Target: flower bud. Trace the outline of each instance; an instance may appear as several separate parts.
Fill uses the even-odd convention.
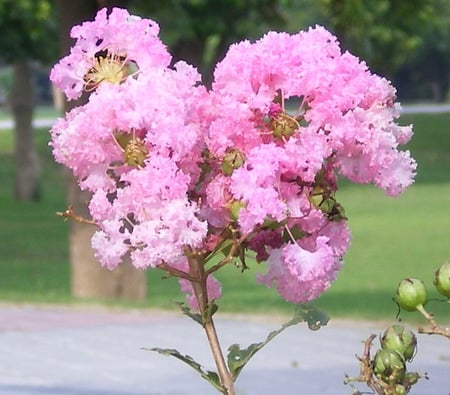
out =
[[[238,149],[231,148],[227,150],[222,161],[221,167],[223,174],[230,177],[234,170],[242,166],[245,162],[245,155]]]
[[[284,112],[280,112],[277,116],[270,121],[270,125],[272,129],[272,134],[276,137],[281,139],[289,137],[293,135],[298,130],[300,126],[297,120],[288,114]]]
[[[388,349],[396,351],[403,356],[405,360],[410,361],[412,360],[414,356],[416,351],[417,341],[416,337],[412,331],[406,328],[402,325],[392,325],[385,331],[380,341],[382,349]]]
[[[445,262],[435,273],[435,275],[434,284],[438,292],[447,297],[448,298],[450,298],[450,262]]]
[[[245,203],[238,200],[234,200],[229,204],[230,216],[233,221],[237,221],[239,218],[239,211],[247,205]]]
[[[402,308],[407,311],[414,311],[418,308],[426,304],[427,300],[427,295],[424,283],[421,280],[413,278],[406,278],[401,281],[398,286],[396,295],[394,299],[398,304]]]
[[[397,352],[393,350],[387,349],[382,349],[377,351],[373,361],[373,369],[376,376],[380,378],[387,383],[401,383],[405,375],[406,368],[405,361],[401,355]]]
[[[397,384],[395,387],[395,395],[406,395],[407,393],[405,386],[401,384]]]

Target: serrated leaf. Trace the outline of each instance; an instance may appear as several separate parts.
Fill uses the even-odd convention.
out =
[[[179,307],[184,315],[188,316],[196,322],[203,326],[203,320],[201,314],[193,312],[190,308],[183,303],[181,302],[176,302],[176,303]]]
[[[234,382],[236,380],[243,368],[256,353],[287,328],[305,321],[311,330],[317,330],[328,323],[329,318],[327,314],[318,310],[314,307],[310,305],[297,305],[292,319],[282,325],[280,329],[270,332],[265,341],[258,343],[254,343],[242,350],[239,345],[235,344],[231,345],[228,349],[227,364]]]
[[[222,393],[224,393],[224,390],[221,384],[219,376],[216,372],[210,371],[205,371],[202,366],[191,357],[192,356],[182,354],[175,349],[168,349],[155,347],[153,348],[142,348],[148,351],[153,351],[163,355],[175,357],[188,365],[200,374],[202,378],[209,382],[213,387]]]

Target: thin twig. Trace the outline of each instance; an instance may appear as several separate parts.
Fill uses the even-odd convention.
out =
[[[417,309],[419,313],[423,315],[430,324],[430,328],[425,328],[419,327],[418,330],[419,333],[432,335],[433,334],[441,335],[450,339],[450,328],[444,328],[437,324],[437,322],[436,322],[431,314],[427,312],[423,306],[418,306]]]
[[[98,227],[98,225],[95,221],[88,219],[85,218],[76,214],[75,213],[72,208],[72,206],[70,206],[63,212],[56,212],[56,215],[63,217],[65,220],[70,219],[71,219],[77,222],[93,225]]]

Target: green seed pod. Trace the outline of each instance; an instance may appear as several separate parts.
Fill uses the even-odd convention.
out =
[[[391,384],[398,383],[402,383],[406,370],[405,361],[403,357],[397,352],[393,350],[387,349],[382,349],[377,351],[373,361],[373,368],[375,375],[381,379],[385,382]]]
[[[416,337],[412,331],[406,328],[402,325],[395,324],[387,328],[380,340],[381,346],[384,349],[388,349],[396,351],[403,356],[405,360],[410,361],[412,360],[414,356],[416,351],[417,341]]]
[[[445,297],[450,298],[450,262],[445,262],[435,273],[435,275],[434,284],[438,292],[445,296]]]
[[[401,281],[398,286],[396,295],[394,299],[398,303],[400,307],[407,311],[414,311],[426,304],[427,300],[427,293],[423,281],[413,278],[406,278]]]

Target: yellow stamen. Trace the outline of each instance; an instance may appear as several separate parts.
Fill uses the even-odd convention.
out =
[[[124,149],[124,153],[125,163],[131,166],[137,167],[138,168],[142,168],[144,165],[149,153],[147,148],[142,140],[136,137],[130,140]]]
[[[145,161],[149,155],[149,152],[143,140],[136,136],[134,132],[130,134],[118,131],[113,133],[113,138],[116,143],[120,149],[123,153],[123,159],[125,164],[139,168],[143,168],[145,164]]]
[[[106,81],[113,84],[117,84],[123,81],[127,76],[127,60],[120,56],[107,54],[106,56],[98,56],[94,58],[94,65],[85,76],[84,79],[86,83],[85,86],[86,91],[90,92],[96,89],[102,82]]]

